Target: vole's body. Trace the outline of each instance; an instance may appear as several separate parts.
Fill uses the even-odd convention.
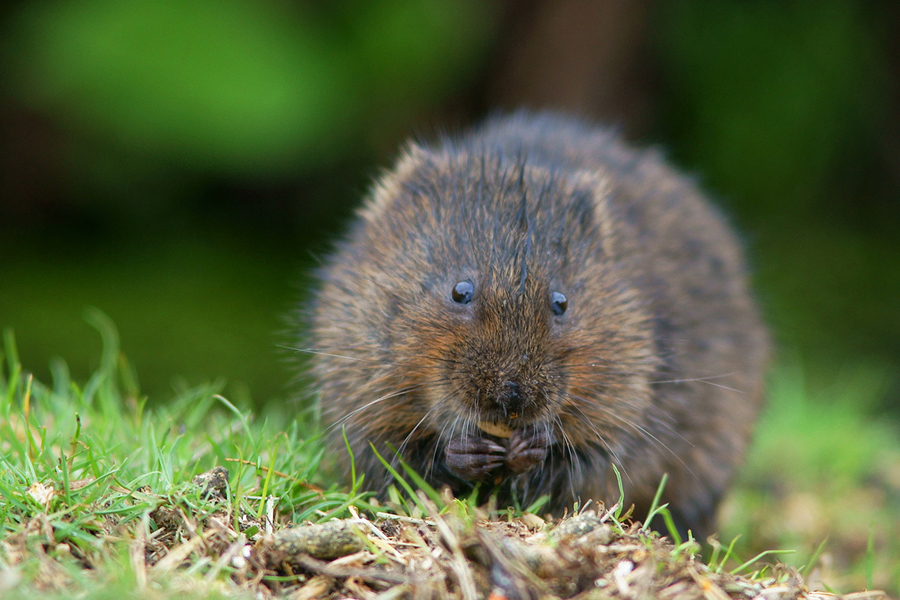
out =
[[[680,526],[706,533],[718,502],[744,452],[762,397],[768,340],[749,292],[739,246],[723,221],[689,180],[673,172],[653,153],[630,150],[608,132],[571,119],[523,114],[493,120],[471,134],[426,148],[412,146],[376,186],[351,231],[325,265],[312,316],[311,343],[324,414],[339,448],[344,429],[368,488],[383,491],[390,479],[369,445],[397,464],[392,448],[431,483],[465,493],[478,479],[501,487],[501,501],[515,495],[525,504],[546,493],[555,512],[590,498],[612,502],[619,499],[613,464],[622,475],[626,501],[645,514],[664,472],[669,475],[664,497]],[[510,438],[487,434],[478,423],[494,423],[488,430]]]

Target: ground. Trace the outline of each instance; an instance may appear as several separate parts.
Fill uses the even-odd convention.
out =
[[[759,425],[753,451],[733,493],[725,501],[719,537],[700,541],[663,538],[630,519],[666,523],[664,506],[650,515],[629,515],[626,506],[573,506],[569,518],[555,521],[541,515],[541,505],[504,509],[448,497],[406,471],[385,504],[374,501],[356,476],[348,488],[319,472],[325,448],[316,436],[315,415],[295,405],[278,402],[258,416],[221,396],[221,384],[181,387],[172,401],[152,405],[141,395],[135,373],[117,347],[114,327],[100,315],[92,317],[106,344],[99,369],[86,383],[72,381],[62,360],[53,363],[51,383],[38,382],[19,365],[12,333],[6,332],[0,366],[0,594],[4,598],[193,598],[489,598],[493,600],[539,598],[833,598],[880,598],[883,593],[860,591],[881,588],[896,597],[900,579],[898,508],[900,504],[900,444],[893,424],[866,416],[863,399],[880,390],[877,373],[855,370],[826,391],[811,392],[792,368],[773,378],[771,406]]]

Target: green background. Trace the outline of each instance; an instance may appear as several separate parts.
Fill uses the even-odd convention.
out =
[[[380,0],[322,3],[267,0],[188,0],[160,3],[100,0],[12,3],[0,12],[0,325],[14,329],[23,363],[46,381],[51,356],[64,356],[76,379],[86,377],[99,359],[99,338],[82,319],[87,307],[97,307],[113,318],[145,393],[160,402],[173,395],[173,383],[228,379],[228,393],[257,403],[295,399],[297,367],[291,363],[289,317],[308,290],[307,276],[380,170],[389,165],[405,137],[457,130],[496,110],[524,106],[574,111],[619,126],[633,143],[660,145],[681,168],[693,173],[725,209],[746,240],[758,293],[783,357],[803,362],[814,384],[828,385],[834,373],[850,365],[874,365],[894,382],[880,407],[892,409],[900,402],[897,371],[900,355],[900,133],[897,114],[900,53],[890,35],[900,23],[897,3],[845,0],[642,2],[632,22],[600,22],[604,31],[637,31],[635,63],[622,62],[618,74],[639,102],[577,103],[558,84],[556,96],[521,92],[555,86],[526,67],[516,71],[520,85],[504,87],[515,50],[532,44],[541,59],[555,51],[551,44],[535,42],[536,33],[552,26],[564,50],[567,28],[592,22],[573,8],[556,22],[546,17],[547,2]]]

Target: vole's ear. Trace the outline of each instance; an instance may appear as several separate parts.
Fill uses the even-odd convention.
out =
[[[389,171],[385,171],[375,184],[369,198],[359,211],[360,216],[370,222],[378,220],[396,198],[401,194],[404,183],[408,181],[416,171],[429,162],[431,155],[428,151],[413,142],[409,142],[402,152],[394,168]]]
[[[573,186],[576,190],[584,192],[592,198],[593,214],[593,219],[600,232],[603,251],[608,255],[613,255],[615,246],[615,233],[616,229],[613,222],[614,216],[610,206],[610,196],[612,192],[612,178],[602,171],[588,170],[581,170],[576,173]]]

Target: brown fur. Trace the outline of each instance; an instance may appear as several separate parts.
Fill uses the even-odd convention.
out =
[[[667,168],[655,153],[630,150],[608,132],[573,119],[521,113],[493,120],[467,135],[429,147],[409,146],[395,171],[382,177],[351,230],[325,265],[311,316],[311,346],[325,420],[339,448],[344,428],[368,487],[382,492],[391,479],[368,446],[397,463],[392,448],[431,482],[464,494],[473,484],[466,468],[484,469],[488,483],[499,483],[502,500],[517,496],[524,504],[549,493],[551,510],[558,512],[590,498],[611,502],[619,499],[613,463],[622,475],[626,499],[644,513],[664,472],[670,475],[664,496],[681,528],[707,533],[719,500],[742,457],[762,398],[768,339],[748,290],[740,248],[723,220],[689,180]],[[509,441],[489,436],[476,427],[479,421],[503,422],[516,432]],[[459,305],[450,296],[456,283],[467,280],[475,284],[472,302]],[[551,309],[551,293],[565,294],[569,308],[559,317]],[[477,440],[488,440],[487,459],[474,449]]]

